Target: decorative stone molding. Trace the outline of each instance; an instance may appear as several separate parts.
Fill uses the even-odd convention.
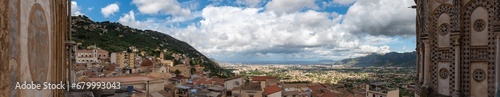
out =
[[[440,25],[439,30],[440,35],[444,35],[443,36],[449,33],[450,32],[449,28],[450,30],[450,25],[448,23],[444,23]]]
[[[470,60],[473,61],[484,61],[488,60],[488,54],[489,56],[488,49],[481,49],[477,48],[479,49],[473,49],[469,50],[471,54],[470,55]]]
[[[459,46],[460,44],[460,31],[455,30],[451,32],[451,39],[453,40],[452,44],[454,45],[452,46]]]
[[[429,41],[427,37],[421,37],[422,43],[427,44],[431,43],[430,42],[430,39]],[[425,48],[425,47],[424,46],[424,48]]]
[[[29,21],[28,30],[29,34],[28,35],[28,40],[29,69],[31,74],[32,80],[36,83],[40,84],[46,81],[50,64],[48,58],[46,57],[39,57],[42,56],[49,56],[49,51],[51,50],[48,44],[49,44],[50,40],[49,37],[50,31],[48,31],[48,28],[47,19],[44,13],[46,13],[45,12],[41,5],[37,3],[35,3],[32,8],[29,17],[30,23]]]
[[[493,22],[492,25],[492,31],[496,33],[499,33],[500,31],[500,23],[498,20],[497,22]],[[497,34],[497,36],[498,36],[498,35]]]
[[[449,1],[447,0],[436,0],[436,2],[441,3],[445,3]]]
[[[445,61],[449,61],[452,60],[453,56],[452,54],[454,53],[448,50],[443,50],[445,51],[436,51],[437,56],[439,60]]]
[[[475,31],[479,32],[483,31],[486,27],[486,22],[482,19],[479,19],[475,20],[475,21],[473,25]]]
[[[447,79],[449,74],[449,70],[445,68],[442,68],[439,70],[439,74],[440,78],[445,79]]]
[[[475,81],[479,82],[483,81],[486,77],[486,72],[482,69],[475,69],[473,72],[473,76],[472,76],[474,80],[477,80]]]

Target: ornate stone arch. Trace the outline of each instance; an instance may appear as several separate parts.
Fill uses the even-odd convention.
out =
[[[452,31],[451,30],[453,25],[456,25],[456,23],[452,21],[455,18],[451,16],[454,15],[452,11],[453,9],[452,5],[448,4],[442,4],[439,6],[433,11],[432,18],[436,20],[431,21],[434,29],[432,29],[434,33],[430,34],[435,37],[431,37],[435,39],[436,39],[436,41],[438,40],[439,36],[444,35],[450,34],[448,33]],[[449,20],[448,22],[450,22],[447,24],[439,24],[440,19],[442,15],[447,15]],[[451,42],[451,40],[452,39],[449,39],[450,41],[447,42]],[[450,45],[448,46],[451,46],[451,43],[449,43]]]
[[[492,26],[491,24],[494,19],[494,14],[493,2],[489,0],[472,0],[466,4],[462,9],[463,20],[462,23],[463,32],[461,40],[462,41],[461,45],[462,49],[461,55],[463,56],[461,66],[462,64],[462,91],[465,96],[471,96],[471,81],[470,74],[472,71],[470,70],[471,62],[475,60],[483,60],[487,62],[487,73],[487,77],[488,91],[487,92],[489,97],[494,97],[495,89],[494,83],[495,79],[494,62],[495,44],[494,37],[492,31]],[[488,40],[487,47],[483,49],[479,49],[471,48],[471,32],[472,28],[470,27],[470,23],[472,23],[471,19],[471,15],[476,8],[483,7],[489,13],[487,21],[488,21],[488,25],[486,29],[488,36]]]
[[[439,20],[441,15],[446,14],[448,15],[450,20],[448,25],[449,27],[445,30],[448,30],[448,35],[453,25],[456,25],[456,23],[457,22],[451,21],[457,17],[454,16],[453,10],[453,6],[450,4],[440,4],[436,9],[432,11],[431,16],[432,21],[431,22],[432,29],[429,29],[434,33],[429,33],[431,42],[430,41],[431,51],[431,63],[432,63],[430,67],[431,77],[432,86],[433,90],[438,90],[438,88],[443,88],[438,86],[439,72],[438,67],[438,63],[441,61],[446,61],[450,62],[450,64],[447,70],[451,73],[448,73],[450,83],[448,88],[451,90],[453,90],[455,86],[453,82],[455,81],[454,76],[454,68],[452,68],[455,61],[451,61],[454,56],[453,49],[449,47],[443,50],[443,49],[439,50],[438,45],[438,39],[441,34],[442,34],[439,27],[442,25],[438,24],[438,20]],[[449,38],[450,47],[452,45],[451,38]],[[450,94],[454,91],[450,91],[449,90]]]

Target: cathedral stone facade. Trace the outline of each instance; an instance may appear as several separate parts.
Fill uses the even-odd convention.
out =
[[[498,94],[497,91],[500,80],[500,14],[499,6],[500,0],[415,0],[417,16],[416,19],[417,42],[418,62],[417,60],[418,74],[416,80],[417,87],[415,93],[416,97],[431,97],[442,96],[465,97],[494,97]]]
[[[66,62],[66,50],[65,41],[68,40],[69,20],[70,0],[0,0],[0,97],[63,97],[66,90],[31,89],[15,89],[15,86],[18,81],[21,85],[26,80],[28,84],[32,81],[37,84],[41,84],[44,82],[59,83],[67,78],[67,71],[68,66]]]

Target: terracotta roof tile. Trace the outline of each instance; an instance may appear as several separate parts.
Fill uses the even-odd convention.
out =
[[[322,97],[337,97],[338,94],[332,92],[328,92],[326,93],[321,96]]]
[[[147,59],[146,59],[142,61],[141,66],[153,66],[153,62],[151,60]]]
[[[314,91],[317,91],[321,89],[325,89],[327,88],[322,85],[312,85],[314,86],[309,86],[310,89]]]
[[[109,71],[115,71],[116,67],[114,66],[110,66],[112,65],[108,66],[107,66],[106,70]]]
[[[281,91],[281,89],[278,85],[274,85],[272,86],[271,86],[264,88],[264,92],[267,96],[268,95]]]
[[[89,78],[90,81],[95,82],[132,82],[143,81],[154,80],[158,80],[159,78],[148,76],[144,76],[140,75],[142,76],[124,76],[108,77],[103,77],[93,78]]]

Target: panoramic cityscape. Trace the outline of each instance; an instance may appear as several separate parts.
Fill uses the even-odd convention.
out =
[[[500,97],[500,0],[103,0],[2,0],[0,6],[0,97]]]

